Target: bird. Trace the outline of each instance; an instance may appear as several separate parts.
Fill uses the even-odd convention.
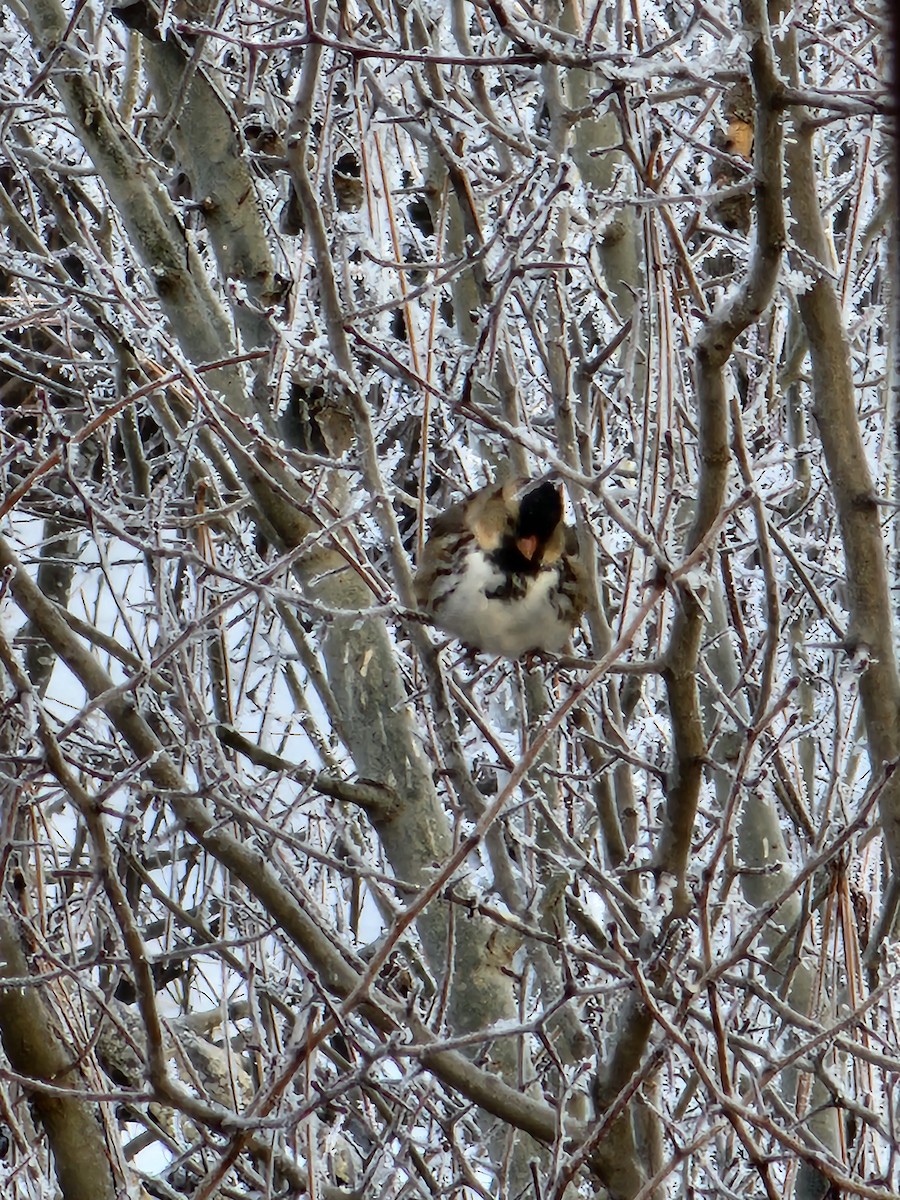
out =
[[[505,483],[488,485],[449,507],[432,521],[414,581],[415,600],[439,629],[456,637],[473,649],[513,659],[539,653],[558,653],[565,646],[587,603],[575,531],[564,523],[562,491],[558,483],[517,478]]]

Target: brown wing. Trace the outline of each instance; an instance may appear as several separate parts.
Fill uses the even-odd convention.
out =
[[[418,606],[425,609],[430,607],[435,579],[447,566],[446,557],[450,548],[465,529],[465,514],[467,501],[462,501],[452,505],[430,521],[429,534],[414,579],[414,592]]]

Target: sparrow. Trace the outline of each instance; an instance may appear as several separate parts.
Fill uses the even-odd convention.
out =
[[[477,650],[516,659],[530,653],[561,651],[586,605],[583,570],[574,531],[564,523],[562,493],[559,484],[518,478],[504,484],[490,484],[440,514],[432,522],[414,582],[417,604],[431,616],[436,626]]]

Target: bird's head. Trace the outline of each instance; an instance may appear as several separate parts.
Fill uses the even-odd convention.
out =
[[[471,501],[468,520],[482,549],[491,552],[504,551],[512,569],[539,570],[542,564],[555,561],[564,551],[563,503],[560,484],[549,481],[537,481],[519,478],[478,493]]]
[[[560,485],[549,481],[544,481],[537,484],[526,485],[519,498],[515,534],[517,548],[528,561],[543,561],[550,549],[555,550],[551,557],[557,557],[562,548],[561,537],[561,526],[563,515],[563,506]],[[557,551],[553,540],[560,535],[560,547]]]

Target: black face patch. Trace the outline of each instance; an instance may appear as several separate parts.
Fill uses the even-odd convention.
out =
[[[541,571],[541,557],[540,553],[535,554],[534,559],[530,560],[519,549],[514,537],[506,534],[499,547],[487,556],[491,562],[502,572],[510,577],[509,587],[515,576],[526,576],[535,577]],[[488,593],[490,597],[497,595],[509,596],[508,591],[501,591]]]
[[[548,481],[526,493],[521,500],[516,532],[517,539],[536,537],[540,545],[544,545],[550,538],[562,519],[563,513],[561,494],[557,485]]]

